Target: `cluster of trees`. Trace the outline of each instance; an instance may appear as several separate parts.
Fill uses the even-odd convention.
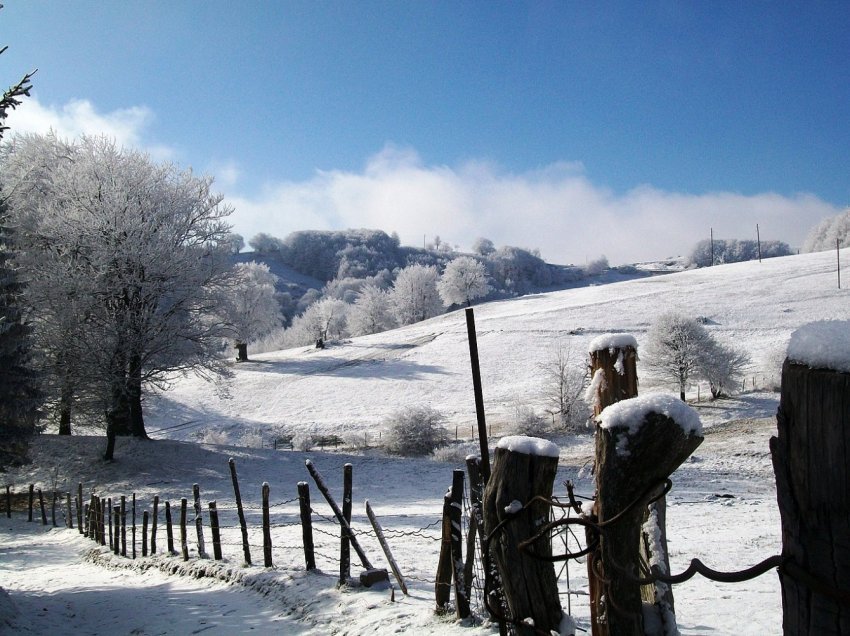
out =
[[[750,362],[747,354],[716,340],[699,320],[677,312],[668,312],[659,316],[648,332],[647,341],[642,359],[658,377],[673,382],[679,390],[681,400],[685,400],[685,391],[692,381],[700,379],[708,382],[712,397],[717,398],[727,394],[739,381]]]
[[[697,243],[689,257],[689,264],[698,267],[703,267],[720,264],[740,262],[774,257],[791,255],[793,252],[788,244],[777,240],[756,241],[752,240],[722,239],[706,240]]]
[[[147,389],[166,386],[180,372],[224,373],[222,344],[229,340],[241,345],[280,324],[272,276],[264,264],[231,265],[232,237],[226,218],[232,211],[211,188],[211,181],[169,164],[155,164],[143,153],[117,147],[111,139],[87,136],[70,143],[52,134],[16,136],[0,151],[0,184],[10,223],[15,229],[14,268],[22,286],[15,300],[32,328],[36,364],[46,407],[58,417],[60,433],[70,433],[72,414],[105,423],[109,442],[106,455],[110,459],[116,434],[146,437],[142,398]]]
[[[842,248],[850,246],[850,207],[841,214],[825,219],[811,230],[804,243],[803,252],[813,252],[836,249],[836,244]]]

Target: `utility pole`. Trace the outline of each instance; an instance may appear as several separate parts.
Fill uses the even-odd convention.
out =
[[[759,226],[760,225],[756,224],[757,238],[758,258],[760,263],[762,261],[762,257],[760,243],[760,237]]]
[[[710,266],[714,266],[714,256],[713,235],[713,228],[710,228]]]

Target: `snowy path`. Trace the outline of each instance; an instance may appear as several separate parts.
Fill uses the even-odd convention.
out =
[[[0,531],[0,586],[8,592],[17,611],[10,607],[9,597],[0,597],[0,633],[33,634],[174,634],[177,624],[182,634],[232,634],[253,631],[257,633],[304,633],[306,628],[279,612],[273,601],[238,586],[167,575],[155,570],[139,573],[122,569],[111,570],[84,560],[83,553],[93,545],[76,533],[60,530],[46,530],[51,536],[45,538],[43,526],[16,519],[4,519]]]

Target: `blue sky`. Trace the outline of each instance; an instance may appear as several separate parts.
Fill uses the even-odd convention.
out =
[[[5,0],[0,16],[0,43],[10,45],[0,64],[7,86],[25,71],[38,66],[33,97],[8,120],[17,131],[57,130],[64,135],[103,132],[163,159],[212,175],[235,210],[232,223],[248,239],[259,231],[282,237],[292,230],[373,227],[399,232],[404,243],[417,244],[436,235],[465,249],[477,237],[534,248],[552,261],[580,263],[605,253],[613,264],[685,253],[713,227],[715,236],[753,239],[759,222],[762,236],[799,245],[813,223],[850,205],[850,3],[690,2],[334,2],[184,1],[106,2],[50,0]]]

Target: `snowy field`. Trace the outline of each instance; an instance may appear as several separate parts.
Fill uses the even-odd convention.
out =
[[[135,492],[141,505],[148,506],[154,494],[175,503],[200,483],[203,501],[218,500],[224,526],[236,523],[227,460],[236,459],[254,545],[260,542],[257,527],[261,483],[269,482],[274,510],[274,569],[260,568],[261,551],[253,547],[254,566],[243,568],[236,528],[225,529],[225,562],[159,556],[133,560],[113,556],[71,530],[43,528],[20,513],[0,524],[0,593],[0,630],[10,633],[175,634],[291,633],[296,634],[495,634],[499,630],[481,620],[460,624],[434,615],[434,577],[439,549],[436,527],[452,471],[463,462],[386,457],[374,449],[298,452],[193,443],[201,430],[225,431],[235,444],[245,429],[270,438],[280,427],[375,440],[385,416],[401,406],[428,404],[442,411],[463,437],[475,420],[463,312],[456,312],[417,325],[318,350],[304,349],[259,355],[254,362],[234,366],[234,376],[214,387],[194,378],[179,379],[171,391],[149,402],[148,427],[159,441],[119,440],[114,464],[99,461],[105,441],[101,437],[43,435],[34,443],[34,463],[4,476],[17,491],[32,483],[46,490],[75,488],[78,481],[108,497]],[[496,435],[504,429],[516,404],[542,406],[540,366],[559,338],[570,344],[579,365],[589,340],[605,331],[631,332],[640,343],[655,316],[671,307],[704,318],[711,333],[748,351],[754,362],[745,394],[715,403],[693,401],[706,427],[704,443],[674,475],[667,520],[673,572],[681,571],[694,556],[716,569],[740,569],[780,552],[780,527],[767,439],[774,433],[778,394],[762,389],[774,383],[778,360],[793,329],[813,320],[848,317],[848,292],[836,288],[833,253],[766,260],[481,305],[475,308],[486,407]],[[350,461],[354,472],[354,527],[370,559],[380,568],[386,565],[376,540],[369,535],[363,500],[370,499],[411,589],[408,597],[397,589],[336,588],[338,539],[317,533],[318,572],[304,571],[295,484],[309,479],[304,462],[311,458],[340,498],[342,466]],[[674,588],[678,621],[682,634],[781,634],[781,605],[778,578],[771,573],[744,584],[717,584],[698,577]],[[561,454],[555,494],[564,495],[563,481],[574,480],[579,494],[592,494],[592,437],[556,437]],[[581,630],[589,630],[584,564],[575,564],[561,579],[564,609],[569,607]],[[313,487],[313,510],[330,517],[330,510]],[[642,392],[660,389],[639,368]]]

